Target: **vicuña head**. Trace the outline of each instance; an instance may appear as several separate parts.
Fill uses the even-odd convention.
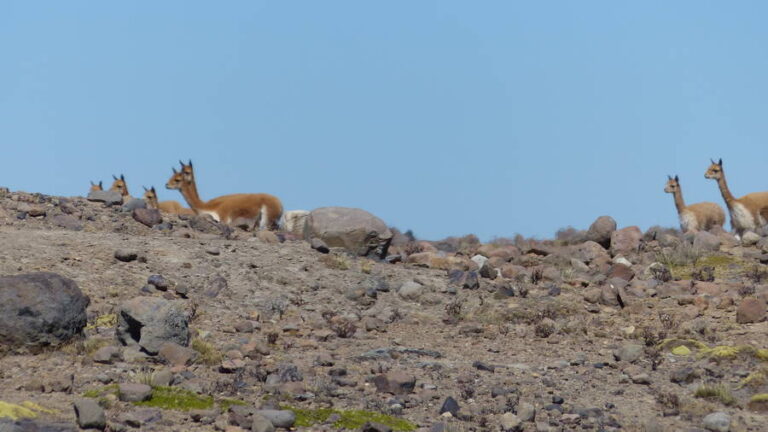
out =
[[[166,184],[166,188],[179,190],[189,205],[196,213],[209,215],[218,221],[226,224],[254,229],[258,228],[276,229],[283,210],[280,200],[272,195],[262,193],[252,194],[235,194],[221,196],[205,202],[200,199],[197,190],[193,167],[190,159],[188,165],[180,161],[181,167],[180,172],[173,168],[173,174]]]
[[[719,180],[723,178],[722,159],[717,162],[711,159],[711,164],[705,173],[705,178],[710,179]]]
[[[102,181],[97,182],[99,183],[95,183],[92,181],[90,181],[90,187],[89,192],[100,191],[102,191],[103,190]]]
[[[123,203],[125,203],[131,199],[125,179],[123,173],[119,178],[113,175],[114,180],[110,188],[110,190],[116,191],[120,193],[123,198]]]
[[[664,188],[664,192],[673,194],[675,203],[679,218],[681,229],[684,232],[694,232],[700,230],[709,230],[715,227],[722,227],[725,219],[725,214],[721,207],[714,203],[708,202],[704,202],[693,204],[686,206],[684,202],[678,176],[673,177],[669,176]]]
[[[156,190],[154,186],[150,188],[143,187],[145,191],[143,199],[146,201],[148,207],[160,210],[162,212],[175,214],[195,215],[194,211],[188,208],[183,207],[178,201],[170,200],[159,202]]]
[[[145,191],[143,197],[147,204],[151,208],[158,208],[158,200],[155,188],[153,186],[149,189],[144,186],[142,186]]]
[[[711,159],[711,164],[705,173],[705,178],[716,180],[722,196],[728,208],[731,218],[731,224],[736,233],[738,239],[747,231],[754,231],[768,223],[768,192],[759,192],[751,193],[736,199],[729,189],[724,172],[722,158],[717,162]]]

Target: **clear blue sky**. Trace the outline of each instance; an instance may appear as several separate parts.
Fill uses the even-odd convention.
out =
[[[123,173],[136,196],[143,185],[159,187],[160,199],[181,199],[177,192],[162,188],[178,158],[193,158],[203,199],[234,192],[268,192],[280,197],[287,209],[308,209],[331,205],[361,207],[379,215],[389,224],[431,239],[474,232],[483,239],[520,234],[550,238],[562,226],[586,228],[597,215],[610,214],[623,226],[678,225],[671,197],[662,191],[667,174],[679,174],[687,201],[722,201],[714,183],[703,178],[710,157],[723,158],[730,185],[736,196],[768,188],[768,31],[766,2],[664,1],[628,2],[606,1],[396,1],[377,2],[349,1],[131,1],[0,1],[0,186],[59,195],[83,195],[90,179],[111,182],[111,175]]]

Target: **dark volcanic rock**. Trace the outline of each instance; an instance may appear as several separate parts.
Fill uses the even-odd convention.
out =
[[[75,282],[55,273],[39,272],[12,276],[0,277],[0,350],[7,348],[36,348],[63,343],[81,332],[87,323],[86,308],[90,302],[89,298],[83,294]]]

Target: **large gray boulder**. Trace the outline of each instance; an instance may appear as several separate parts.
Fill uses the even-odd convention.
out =
[[[366,211],[355,208],[333,207],[325,207],[312,210],[307,217],[304,233],[305,239],[310,240],[314,238],[319,238],[329,247],[341,247],[361,256],[375,255],[380,258],[384,258],[392,240],[393,234],[381,219]]]
[[[182,346],[187,346],[190,340],[189,323],[189,315],[184,309],[181,301],[172,301],[154,297],[136,297],[122,304],[119,309],[116,336],[121,343],[128,346],[137,346],[152,355],[157,354],[165,342],[173,342]]]
[[[20,348],[33,349],[62,343],[81,333],[87,322],[86,308],[90,302],[89,298],[83,294],[75,282],[55,273],[39,272],[10,276],[0,277],[0,350],[14,350]]]

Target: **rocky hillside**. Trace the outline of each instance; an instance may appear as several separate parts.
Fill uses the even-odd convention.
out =
[[[319,237],[333,228],[345,241],[317,237],[308,243],[295,234],[232,232],[203,217],[180,218],[74,198],[64,198],[0,190],[0,431],[65,431],[87,429],[118,431],[340,431],[765,431],[768,420],[768,265],[768,238],[748,235],[741,244],[726,232],[682,236],[674,230],[621,227],[609,217],[601,217],[586,231],[571,230],[551,241],[517,240],[482,244],[471,236],[426,243],[396,233],[355,231],[360,215],[335,214]]]

